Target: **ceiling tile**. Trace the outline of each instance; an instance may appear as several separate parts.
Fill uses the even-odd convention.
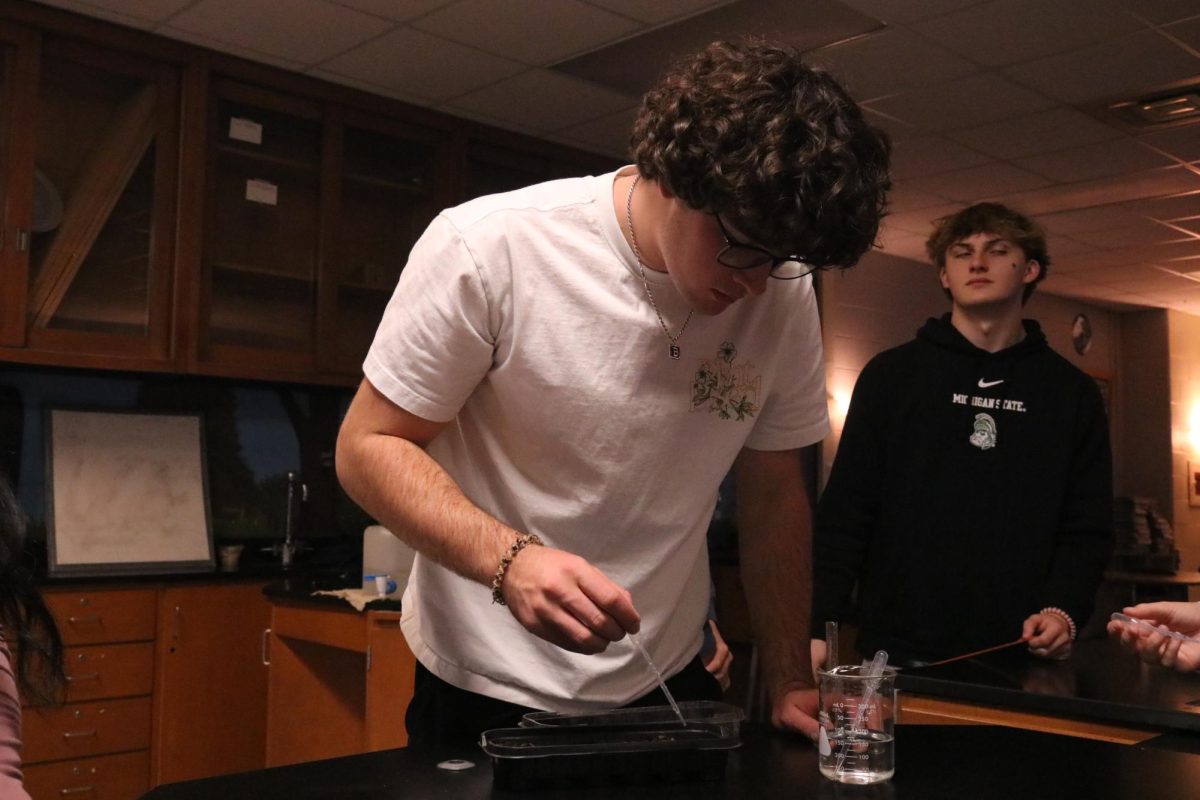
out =
[[[1102,249],[1157,245],[1181,239],[1180,233],[1160,223],[1130,215],[1128,219],[1122,221],[1121,225],[1115,225],[1089,232],[1086,236],[1089,244]]]
[[[1200,159],[1200,123],[1166,129],[1160,131],[1139,136],[1138,140],[1182,160],[1189,161]]]
[[[545,65],[577,53],[591,50],[637,31],[641,26],[634,20],[576,0],[462,0],[413,22],[414,27],[488,52],[531,65]]]
[[[887,133],[893,143],[920,135],[916,127],[905,122],[874,111],[868,107],[863,106],[864,115],[867,120]]]
[[[1175,226],[1195,235],[1200,236],[1200,216],[1187,219],[1180,220],[1170,223]]]
[[[921,236],[923,240],[929,236],[934,226],[935,221],[943,217],[956,212],[963,207],[961,203],[944,203],[940,205],[931,206],[909,211],[900,211],[889,213],[884,220],[884,226],[894,228]]]
[[[1087,3],[1067,2],[1060,0],[999,0],[972,6],[963,10],[913,24],[913,29],[934,41],[983,65],[1003,66],[1058,53],[1144,28],[1145,24],[1128,13],[1114,0],[1091,0]]]
[[[1014,162],[1027,170],[1060,182],[1076,182],[1124,174],[1166,166],[1176,162],[1130,139],[1119,139],[1018,159]]]
[[[919,191],[909,186],[903,181],[895,181],[892,190],[889,195],[889,207],[893,212],[902,213],[937,207],[942,207],[951,202],[949,198]]]
[[[155,33],[161,33],[175,39],[217,51],[230,54],[250,60],[275,66],[295,72],[303,72],[309,65],[244,47],[213,39],[207,36],[165,26],[155,29]]]
[[[529,127],[556,131],[621,110],[636,107],[638,100],[574,78],[545,70],[535,69],[454,99],[449,104],[450,108],[465,110],[499,120],[506,120]]]
[[[398,22],[408,21],[456,1],[457,0],[331,0],[331,2]]]
[[[616,158],[629,159],[630,135],[637,108],[630,108],[577,125],[559,130],[559,136],[575,141],[587,149],[610,155]]]
[[[390,24],[381,19],[321,0],[289,0],[287,13],[280,13],[277,0],[201,0],[170,19],[170,28],[208,37],[212,39],[292,61],[313,65],[389,30]]]
[[[881,23],[839,3],[826,0],[743,0],[700,13],[669,25],[654,27],[610,45],[553,64],[555,70],[630,94],[640,95],[679,58],[685,58],[718,40],[749,36],[763,37],[784,43],[804,52],[877,30]]]
[[[1194,50],[1200,50],[1200,16],[1183,22],[1168,26],[1163,29],[1165,33],[1178,39]]]
[[[1125,225],[1135,216],[1128,209],[1118,205],[1111,205],[1038,215],[1037,220],[1048,232],[1068,235],[1080,241],[1087,242],[1089,234],[1109,228]]]
[[[942,137],[934,136],[919,137],[895,142],[892,155],[892,172],[897,179],[932,175],[943,172],[986,164],[992,161],[987,156]]]
[[[1071,258],[1084,255],[1093,252],[1097,249],[1093,244],[1083,242],[1071,237],[1058,234],[1049,234],[1049,249],[1056,262],[1060,261],[1064,258]]]
[[[840,0],[843,4],[889,23],[907,23],[953,11],[979,2],[979,0]]]
[[[1101,123],[1071,108],[1059,106],[1042,112],[999,121],[976,127],[951,131],[946,136],[998,159],[1010,159],[1118,138],[1124,135],[1118,129]]]
[[[1050,181],[1040,176],[1007,164],[995,162],[976,167],[912,179],[908,183],[917,190],[968,203],[1050,185]]]
[[[1164,24],[1195,16],[1200,13],[1197,9],[1195,0],[1120,0],[1124,5],[1132,12],[1156,24]]]
[[[806,55],[811,63],[824,67],[835,75],[857,100],[864,101],[910,89],[949,81],[980,71],[977,66],[955,54],[904,29],[891,29],[853,39],[847,42],[817,49]]]
[[[411,95],[445,100],[513,75],[526,68],[522,65],[409,28],[398,28],[392,32],[326,62],[321,66],[324,70]]]
[[[1131,212],[1155,219],[1164,220],[1174,220],[1192,217],[1200,215],[1200,191],[1186,194],[1180,194],[1171,196],[1132,201],[1123,205]]]
[[[43,4],[57,7],[107,19],[125,24],[136,24],[140,27],[145,27],[146,22],[162,22],[190,4],[194,0],[97,0],[97,2],[84,2],[80,0],[38,0]]]
[[[587,0],[593,5],[599,6],[613,12],[647,23],[662,23],[669,20],[678,19],[716,7],[729,4],[735,0],[656,0],[652,3],[645,0]]]
[[[936,131],[971,127],[1045,109],[1052,104],[1049,100],[994,74],[984,73],[944,84],[903,93],[866,104],[871,108],[910,124],[921,130]]]
[[[1136,97],[1170,83],[1191,78],[1200,70],[1200,60],[1155,31],[1146,31],[1096,44],[1077,50],[1006,68],[1003,72],[1014,80],[1068,103],[1082,103]]]
[[[1001,202],[1010,202],[1031,214],[1040,214],[1115,204],[1142,199],[1160,197],[1193,191],[1200,188],[1200,175],[1181,166],[1132,173],[1127,175],[1052,186],[1001,198]]]
[[[344,75],[327,71],[321,68],[314,68],[307,71],[306,74],[333,83],[373,94],[387,97],[420,106],[431,107],[437,104],[434,99],[421,95],[405,91],[392,87],[383,86]]]
[[[1198,288],[1195,282],[1180,276],[1171,276],[1165,273],[1150,274],[1150,270],[1130,270],[1130,277],[1124,280],[1106,282],[1106,285],[1118,291],[1147,296],[1159,295],[1164,293],[1187,292]]]
[[[1092,267],[1081,274],[1077,271],[1072,277],[1076,279],[1085,279],[1104,284],[1120,284],[1134,281],[1149,282],[1154,281],[1161,285],[1177,286],[1180,280],[1187,280],[1170,273],[1165,273],[1151,266],[1122,266],[1120,267]],[[1128,291],[1137,291],[1129,287]]]

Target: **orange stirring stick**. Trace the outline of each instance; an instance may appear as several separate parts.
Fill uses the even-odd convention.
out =
[[[926,667],[937,666],[968,659],[985,654],[1022,644],[1028,641],[1026,637],[1022,637],[1016,640],[1002,644],[993,646],[961,655],[930,663],[925,665]]]

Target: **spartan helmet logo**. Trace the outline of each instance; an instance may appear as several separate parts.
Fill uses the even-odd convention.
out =
[[[971,444],[983,450],[991,449],[996,446],[997,432],[995,421],[989,414],[981,413],[975,416],[974,425],[974,431],[969,440]]]

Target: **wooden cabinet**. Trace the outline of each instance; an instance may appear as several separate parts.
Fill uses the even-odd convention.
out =
[[[113,800],[132,800],[149,789],[153,678],[152,653],[155,630],[155,591],[151,589],[50,590],[43,592],[63,639],[67,688],[66,703],[59,707],[29,707],[24,710],[23,730],[26,783],[34,800],[87,795]]]
[[[196,362],[200,371],[243,373],[269,371],[355,379],[410,247],[437,211],[438,186],[445,183],[444,134],[381,117],[365,115],[338,105],[276,92],[227,79],[216,79],[211,94],[204,247]]]
[[[411,699],[415,661],[399,627],[399,611],[371,611],[360,613],[345,609],[304,604],[277,603],[273,607],[270,640],[270,670],[267,727],[267,767],[271,767],[403,746],[408,742],[403,718]]]
[[[51,35],[38,35],[16,27],[0,31],[7,36],[4,60],[8,114],[4,118],[5,199],[0,274],[0,348],[14,348],[3,355],[19,360],[38,360],[36,355],[49,353],[66,362],[86,366],[102,363],[127,368],[169,368],[173,359],[171,341],[175,196],[178,180],[179,70],[169,65]]]
[[[49,588],[42,591],[64,640],[67,683],[66,703],[59,707],[26,707],[23,722],[25,780],[33,800],[78,796],[106,800],[133,800],[158,784],[263,768],[265,761],[267,670],[263,660],[264,637],[271,609],[262,594],[263,582],[221,582],[129,588]]]
[[[261,582],[204,585],[178,585],[161,590],[158,600],[157,669],[151,779],[154,785],[257,769],[264,767],[267,681],[267,669],[262,659],[263,635],[269,623],[270,606],[262,594]]]
[[[356,384],[367,348],[413,242],[440,209],[471,197],[551,178],[611,169],[612,161],[140,32],[64,14],[38,4],[0,0],[0,360],[65,366],[194,374],[321,384]]]

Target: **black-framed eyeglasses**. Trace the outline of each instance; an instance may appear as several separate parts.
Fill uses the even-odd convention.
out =
[[[725,245],[716,256],[716,263],[733,270],[754,270],[761,266],[770,265],[769,277],[778,278],[782,281],[791,281],[808,275],[817,268],[804,263],[798,255],[775,255],[756,245],[735,239],[726,228],[719,213],[713,213],[717,224],[725,238]]]
[[[779,257],[758,246],[737,240],[729,233],[720,217],[719,213],[713,213],[726,243],[716,256],[717,262],[727,268],[737,270],[748,270],[770,265],[769,276],[776,279],[789,280],[801,278],[813,272],[815,268],[806,264],[797,255]]]

